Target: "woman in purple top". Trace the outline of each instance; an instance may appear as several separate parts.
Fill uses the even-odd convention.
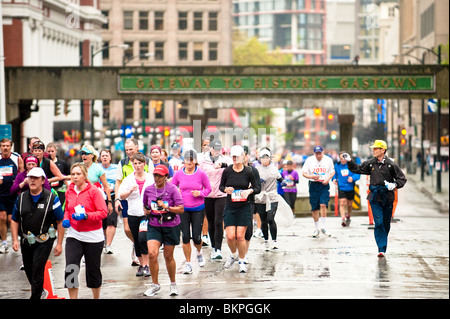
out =
[[[284,189],[284,194],[283,196],[284,198],[291,208],[293,213],[294,213],[296,197],[297,197],[297,185],[299,182],[299,176],[297,172],[293,168],[293,162],[289,160],[286,164],[286,169],[283,169],[281,175],[284,181],[287,185]]]
[[[192,227],[192,238],[197,251],[197,258],[199,266],[202,267],[206,264],[202,252],[202,231],[205,208],[205,198],[211,191],[211,186],[207,174],[197,167],[197,154],[195,150],[189,150],[184,153],[185,166],[180,170],[176,172],[171,181],[172,184],[179,187],[183,199],[184,213],[180,216],[181,220],[181,226],[183,245],[183,250],[186,260],[185,266],[183,270],[183,274],[192,274],[191,255],[191,247],[190,240]]]
[[[27,191],[29,188],[27,174],[31,169],[38,166],[39,162],[38,158],[33,155],[30,155],[25,158],[25,171],[18,173],[10,190],[10,194],[12,195],[16,195],[23,192]],[[44,182],[43,187],[44,188],[50,191],[51,187],[47,177],[46,177]]]
[[[179,244],[180,232],[179,224],[180,220],[179,214],[184,212],[182,197],[177,187],[171,183],[167,183],[167,178],[169,175],[169,169],[164,165],[158,165],[153,172],[155,183],[147,187],[144,191],[143,196],[144,212],[149,217],[149,221],[147,233],[147,242],[152,283],[151,287],[143,294],[147,296],[153,296],[160,292],[161,287],[158,282],[159,265],[157,260],[160,246],[164,243],[164,258],[171,283],[170,286],[170,296],[179,295],[175,281],[176,263],[173,256],[175,246]]]

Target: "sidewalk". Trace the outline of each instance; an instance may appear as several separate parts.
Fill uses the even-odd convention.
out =
[[[441,172],[441,192],[439,193],[436,192],[436,171],[433,171],[433,175],[427,175],[425,172],[424,181],[421,181],[420,170],[421,169],[417,169],[415,174],[406,174],[408,181],[415,183],[418,189],[424,193],[435,202],[441,205],[441,211],[449,211],[449,172]]]

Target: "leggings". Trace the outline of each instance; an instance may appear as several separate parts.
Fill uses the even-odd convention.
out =
[[[206,217],[208,221],[208,231],[210,236],[211,246],[212,248],[221,250],[223,238],[223,232],[224,228],[223,223],[223,213],[226,201],[226,197],[222,197],[220,198],[205,198],[205,211]]]
[[[147,230],[143,231],[140,231],[140,225],[141,221],[145,220],[147,218],[144,216],[134,216],[128,215],[128,221],[131,233],[132,233],[134,244],[135,249],[135,253],[137,257],[141,257],[143,253],[145,255],[149,254],[148,253],[147,242]]]
[[[198,211],[186,211],[182,214],[179,215],[181,219],[180,228],[181,226],[183,244],[189,244],[191,237],[191,225],[192,227],[192,238],[195,245],[200,245],[202,242],[201,237],[202,233],[202,229],[204,217],[204,209]]]
[[[261,220],[261,228],[265,240],[268,240],[268,234],[269,236],[268,231],[270,227],[270,233],[273,241],[277,239],[277,226],[275,220],[275,215],[277,210],[278,204],[278,202],[272,202],[271,205],[271,209],[268,211],[266,211],[266,204],[255,204],[257,211],[260,216]]]

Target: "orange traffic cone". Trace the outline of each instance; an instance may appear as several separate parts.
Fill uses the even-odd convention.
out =
[[[48,260],[45,266],[44,277],[44,282],[43,286],[45,297],[45,299],[66,299],[62,297],[58,297],[55,293],[54,295],[54,290],[53,286],[54,280],[52,273],[52,265],[50,260]]]

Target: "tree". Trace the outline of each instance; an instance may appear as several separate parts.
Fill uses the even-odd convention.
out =
[[[292,55],[281,52],[278,47],[275,51],[269,52],[267,44],[261,43],[255,36],[247,40],[243,38],[240,34],[235,33],[234,37],[233,46],[233,65],[282,65],[291,64],[292,59]]]

